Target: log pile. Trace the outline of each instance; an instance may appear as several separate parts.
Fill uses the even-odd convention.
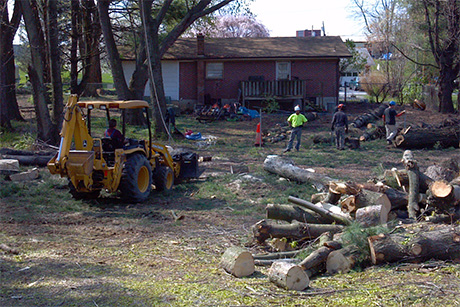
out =
[[[384,182],[376,183],[352,183],[333,180],[323,185],[319,193],[312,195],[312,202],[292,196],[287,199],[290,204],[270,204],[266,206],[266,218],[253,225],[252,234],[256,246],[267,248],[267,244],[275,240],[283,240],[290,246],[299,246],[300,249],[292,251],[277,251],[252,255],[255,265],[272,266],[267,274],[270,281],[282,288],[293,290],[302,290],[309,286],[310,279],[320,274],[346,273],[358,266],[362,267],[397,262],[419,262],[429,260],[460,260],[460,226],[453,226],[452,222],[460,218],[460,174],[458,170],[459,160],[448,163],[454,170],[457,166],[457,177],[449,182],[442,180],[434,180],[419,170],[419,165],[411,151],[405,151],[401,161],[405,169],[386,171],[384,180],[392,177],[397,186],[389,187]],[[272,164],[268,171],[273,172],[273,168],[284,169],[282,161],[278,160],[278,164]]]

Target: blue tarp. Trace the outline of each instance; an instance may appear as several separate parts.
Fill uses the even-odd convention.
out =
[[[250,119],[258,118],[261,116],[257,110],[251,110],[245,107],[240,107],[238,110],[238,112],[244,115],[248,115],[252,118]]]

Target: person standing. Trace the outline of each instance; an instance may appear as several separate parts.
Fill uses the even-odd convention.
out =
[[[287,120],[289,125],[292,127],[291,134],[287,147],[284,151],[285,152],[290,152],[293,147],[294,140],[297,139],[297,142],[295,147],[298,152],[300,148],[302,129],[304,123],[308,122],[307,118],[302,114],[300,112],[300,108],[297,104],[294,109],[295,113],[291,114],[288,118]]]
[[[337,111],[334,113],[333,118],[331,124],[331,129],[335,134],[335,140],[336,148],[340,150],[344,150],[345,139],[345,135],[348,131],[348,120],[347,115],[343,112],[344,106],[343,104],[339,104],[337,108]]]
[[[404,109],[401,113],[397,113],[395,109],[394,110],[396,104],[394,100],[389,102],[389,107],[385,109],[383,116],[384,124],[385,122],[387,145],[391,145],[393,141],[396,136],[397,130],[396,121],[396,117],[398,117],[406,113]]]

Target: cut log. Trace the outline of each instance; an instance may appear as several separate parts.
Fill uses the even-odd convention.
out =
[[[332,251],[328,256],[326,263],[326,269],[329,274],[346,273],[350,271],[354,266],[360,254],[357,246],[351,245],[338,250]]]
[[[345,195],[355,195],[359,193],[360,188],[356,185],[351,183],[343,182],[330,182],[329,185],[329,190],[335,193]]]
[[[285,289],[292,290],[296,290],[300,291],[306,289],[309,285],[309,278],[302,268],[300,266],[289,263],[283,262],[275,262],[270,268],[269,273],[268,271],[269,280],[278,286]]]
[[[351,196],[347,198],[341,202],[341,207],[343,212],[352,213],[356,212],[360,208],[362,208],[370,206],[381,205],[383,214],[385,215],[385,212],[389,212],[391,209],[391,202],[386,194],[362,189],[358,194]]]
[[[264,162],[264,169],[267,171],[298,182],[305,183],[309,183],[315,186],[318,190],[322,191],[326,191],[329,182],[335,180],[327,176],[294,166],[292,161],[282,157],[275,155],[268,155]]]
[[[388,223],[390,208],[391,210],[391,204],[388,199],[388,204],[384,206],[382,205],[375,205],[361,208],[357,210],[355,215],[355,219],[358,223],[364,227],[371,227]]]
[[[376,109],[372,110],[367,113],[361,115],[356,118],[351,122],[350,127],[353,127],[360,128],[367,125],[369,123],[375,122],[377,120],[381,119],[383,114],[385,110],[388,106],[385,104],[381,104],[381,105],[376,108]]]
[[[395,141],[395,146],[399,148],[412,149],[431,148],[435,146],[435,145],[441,148],[446,148],[450,147],[459,148],[459,133],[458,129],[450,127],[441,129],[423,128],[416,128],[412,127],[403,134],[396,136]]]
[[[351,149],[359,149],[360,147],[360,139],[356,138],[348,137],[346,137],[344,141],[345,146],[346,146]]]
[[[30,156],[24,155],[1,155],[6,159],[14,159],[19,161],[19,164],[27,166],[46,166],[49,161],[54,156],[34,155],[28,155]]]
[[[297,240],[314,239],[326,232],[335,233],[343,231],[343,226],[339,225],[308,224],[304,223],[296,222],[289,224],[278,224],[272,223],[266,220],[262,220],[253,225],[252,227],[254,238],[260,243],[262,243],[269,238],[284,238]]]
[[[331,204],[336,205],[340,199],[342,194],[333,190],[329,187],[327,195],[322,202]]]
[[[30,170],[28,170],[28,171],[10,175],[9,177],[11,181],[27,181],[34,180],[40,177],[39,171],[38,168],[34,168]]]
[[[408,196],[408,206],[407,206],[409,217],[415,219],[417,216],[417,214],[420,209],[418,204],[420,197],[419,193],[420,189],[420,174],[417,162],[414,157],[410,150],[404,150],[402,161],[406,169],[409,183]]]
[[[384,194],[388,197],[391,203],[392,209],[396,209],[403,208],[407,209],[408,198],[408,194],[405,192],[399,191],[395,189],[391,188],[385,188]]]
[[[371,260],[373,264],[391,263],[401,261],[425,261],[430,259],[437,260],[460,260],[460,227],[446,226],[442,225],[430,231],[421,231],[415,234],[381,234],[376,236],[372,236],[368,238],[370,248]]]
[[[296,265],[298,265],[299,261],[299,259],[293,258],[287,258],[285,259],[255,259],[254,262],[256,266],[269,266],[273,265],[273,263],[282,261],[283,262],[290,263]]]
[[[17,173],[20,171],[19,168],[19,161],[15,159],[0,159],[0,174],[8,175],[10,174]]]
[[[430,187],[427,199],[427,204],[432,207],[439,209],[442,212],[449,213],[450,210],[460,203],[460,186],[450,184],[444,181],[435,181]]]
[[[223,255],[221,259],[221,266],[224,270],[233,275],[237,277],[241,277],[248,276],[254,273],[255,269],[254,260],[251,253],[241,247],[234,246],[227,249]]]
[[[334,250],[334,249],[324,246],[321,247],[314,251],[309,255],[301,262],[298,264],[305,270],[309,270],[313,268],[315,268],[325,263],[329,254]]]
[[[288,222],[292,222],[294,220],[301,222],[317,224],[327,224],[331,223],[331,220],[323,217],[317,213],[313,211],[303,208],[299,206],[274,204],[268,204],[265,209],[266,209],[266,216],[268,219],[283,220]]]
[[[324,201],[328,195],[328,193],[321,192],[323,193],[318,193],[312,194],[311,198],[311,202],[316,204],[317,203]]]
[[[458,171],[444,167],[441,165],[433,165],[428,167],[424,173],[425,175],[430,177],[437,181],[445,181],[449,182],[453,180],[458,174]]]
[[[292,251],[282,252],[268,253],[258,254],[254,254],[253,257],[256,260],[276,260],[280,259],[293,258],[297,256],[299,254],[306,251],[306,250],[310,248],[303,248],[305,249],[301,249]]]
[[[408,190],[409,186],[409,178],[407,172],[407,170],[403,170],[393,169],[391,172],[392,176],[394,177],[396,181],[398,186],[407,190]],[[434,180],[429,176],[428,175],[423,173],[419,173],[419,192],[423,193],[427,193],[426,192]]]
[[[331,211],[307,201],[291,196],[289,196],[288,201],[296,204],[311,210],[319,214],[324,218],[337,222],[344,225],[348,225],[351,224],[351,220],[343,215],[334,213]]]
[[[384,131],[384,127],[377,126],[375,125],[371,125],[369,129],[369,125],[368,123],[368,127],[359,138],[360,141],[367,141],[371,140],[380,139],[385,135]]]

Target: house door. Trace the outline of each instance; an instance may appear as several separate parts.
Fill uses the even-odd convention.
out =
[[[283,61],[285,62],[276,62],[276,79],[279,80],[290,80],[291,76],[291,63],[287,61]]]

